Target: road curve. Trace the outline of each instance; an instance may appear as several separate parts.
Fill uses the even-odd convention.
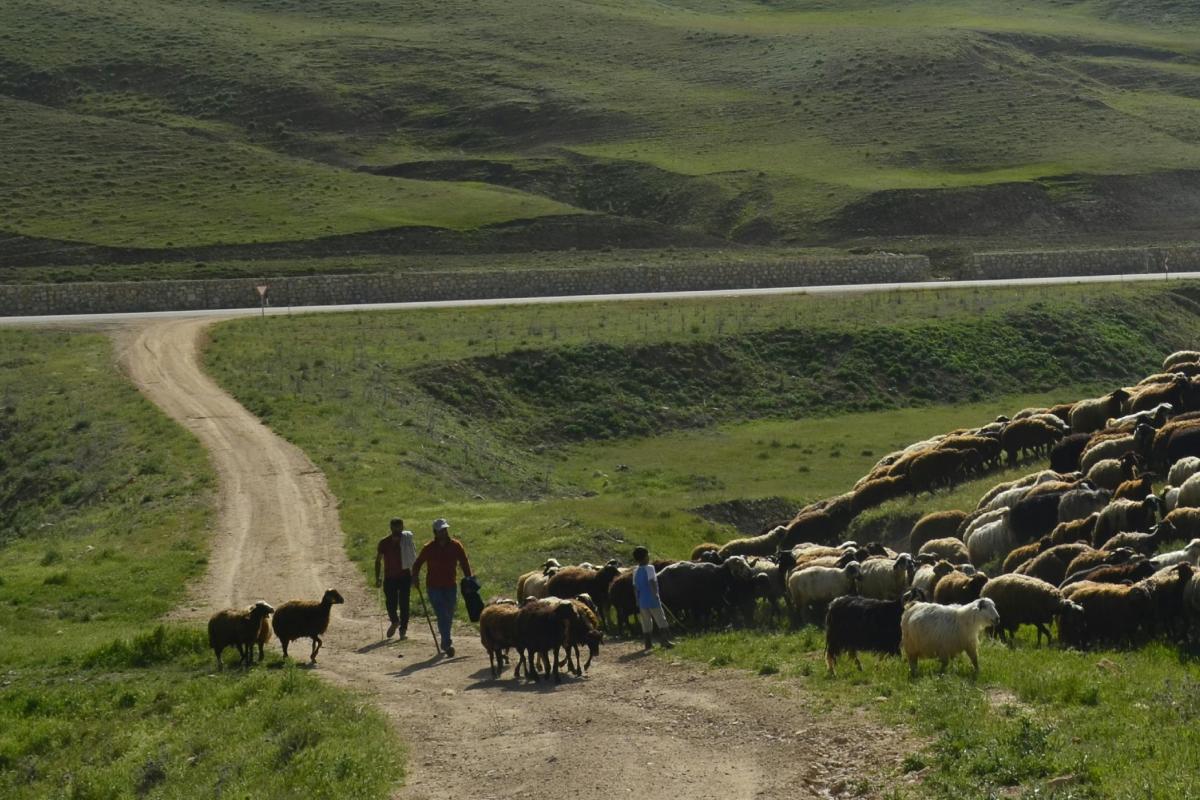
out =
[[[883,795],[903,758],[916,747],[905,732],[880,728],[870,715],[854,709],[820,710],[799,684],[724,670],[708,671],[643,655],[630,644],[606,645],[588,676],[554,687],[491,679],[486,655],[470,630],[462,630],[455,659],[437,657],[431,637],[417,616],[405,643],[383,639],[380,605],[344,552],[337,508],[322,475],[301,450],[277,437],[203,373],[199,356],[211,317],[146,321],[114,331],[120,363],[144,394],[196,435],[209,452],[220,483],[218,518],[207,575],[193,588],[178,616],[201,620],[217,608],[265,599],[273,603],[296,597],[317,598],[326,586],[336,586],[347,599],[332,621],[315,672],[333,683],[362,691],[387,715],[408,747],[408,780],[396,796],[407,800],[515,798],[556,790],[584,800],[606,800],[627,795],[686,796],[700,800],[749,800],[762,797],[817,798]],[[297,641],[291,655],[303,659],[308,649]],[[873,788],[864,795],[856,790],[864,780]],[[487,564],[475,565],[486,576]]]

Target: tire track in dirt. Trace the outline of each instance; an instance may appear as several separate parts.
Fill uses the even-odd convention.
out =
[[[880,728],[864,711],[846,710],[824,713],[809,710],[810,697],[797,684],[726,670],[708,670],[645,656],[627,642],[606,646],[587,677],[554,687],[491,679],[487,659],[472,630],[461,630],[457,658],[438,658],[427,630],[414,624],[412,638],[402,643],[380,639],[381,607],[343,550],[337,505],[321,473],[302,451],[278,437],[219,387],[200,368],[200,353],[211,318],[183,318],[143,323],[113,332],[122,367],[145,395],[196,436],[208,450],[220,482],[218,517],[207,574],[193,587],[176,617],[200,620],[219,607],[318,596],[326,586],[337,586],[348,602],[336,609],[316,671],[325,680],[363,692],[388,716],[409,751],[407,782],[395,795],[409,800],[514,798],[548,790],[587,800],[646,794],[695,798],[817,798],[871,796],[895,779],[897,764],[914,747],[902,732]]]

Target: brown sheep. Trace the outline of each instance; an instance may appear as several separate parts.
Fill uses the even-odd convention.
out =
[[[709,553],[715,554],[719,552],[721,545],[713,543],[705,543],[697,544],[693,549],[690,556],[690,561],[701,561],[708,560],[705,555]]]
[[[970,563],[969,554],[965,544],[959,539],[955,537],[944,537],[944,538],[932,540],[922,545],[918,555],[931,555],[938,559],[942,559],[954,564]]]
[[[489,662],[493,678],[498,677],[504,663],[508,661],[507,653],[509,649],[517,645],[517,617],[520,609],[514,600],[500,599],[494,601],[485,607],[480,614],[479,627],[481,642],[489,657]]]
[[[292,600],[283,604],[276,610],[272,623],[273,629],[280,642],[283,653],[287,657],[289,642],[299,638],[310,638],[313,642],[309,663],[315,663],[318,652],[322,645],[321,635],[327,630],[332,604],[344,604],[344,599],[334,588],[328,588],[320,601]]]
[[[1063,590],[1063,597],[1083,607],[1084,613],[1079,620],[1068,625],[1068,618],[1064,617],[1060,626],[1060,638],[1062,642],[1073,646],[1084,647],[1094,641],[1117,643],[1132,642],[1146,619],[1152,615],[1154,606],[1149,593],[1144,587],[1095,583],[1084,581],[1072,585]]]
[[[722,561],[731,556],[735,555],[750,556],[765,556],[772,555],[780,549],[780,544],[787,532],[787,527],[779,526],[759,536],[735,539],[718,548],[718,559]]]
[[[221,655],[226,647],[235,647],[239,653],[241,665],[250,666],[253,662],[253,649],[259,638],[261,627],[275,610],[264,601],[259,601],[251,606],[244,608],[229,608],[216,612],[210,619],[208,625],[209,646],[213,649],[219,670],[223,669]],[[260,645],[260,662],[262,658],[261,643]]]
[[[1074,401],[1055,405],[1047,409],[1047,413],[1054,415],[1069,425],[1071,412],[1075,405]]]
[[[790,549],[797,544],[804,542],[825,543],[832,541],[845,530],[845,524],[833,516],[822,511],[813,511],[799,516],[791,521],[780,544],[780,549]]]
[[[1173,352],[1163,359],[1162,370],[1166,371],[1174,369],[1177,364],[1200,361],[1200,351],[1190,350],[1182,350]]]
[[[1003,574],[1013,573],[1021,564],[1031,560],[1039,554],[1054,546],[1048,535],[1034,542],[1018,547],[1011,551],[1004,561],[1001,570]]]
[[[1015,574],[1026,574],[1058,586],[1066,576],[1069,565],[1079,555],[1086,552],[1092,552],[1091,545],[1084,543],[1073,543],[1054,546],[1021,565],[1015,570]]]
[[[541,567],[523,574],[518,578],[517,585],[516,597],[522,600],[530,595],[538,597],[543,596],[546,583],[561,567],[560,563],[554,558],[548,558]]]
[[[866,510],[880,505],[903,495],[908,490],[908,478],[904,476],[896,476],[876,479],[867,482],[855,491],[851,505],[852,513],[856,516]]]
[[[570,600],[576,607],[576,615],[567,628],[566,658],[568,670],[579,676],[588,670],[593,659],[598,653],[604,636],[600,631],[601,625],[595,609],[590,604],[592,599],[585,594]],[[586,662],[580,663],[580,645],[586,646],[589,654]]]
[[[1050,537],[1052,545],[1070,544],[1082,541],[1091,542],[1094,529],[1099,516],[1099,512],[1095,512],[1085,518],[1059,523],[1051,532]]]
[[[1066,576],[1060,584],[1069,581],[1077,574],[1099,565],[1124,563],[1134,556],[1134,552],[1128,549],[1121,549],[1110,551],[1104,551],[1092,549],[1081,553],[1068,564]]]
[[[1043,633],[1049,643],[1053,640],[1047,625],[1064,614],[1082,613],[1082,608],[1065,599],[1058,588],[1044,581],[1025,575],[1010,574],[1000,576],[989,582],[983,588],[980,596],[992,599],[1000,614],[1000,624],[996,626],[1001,638],[1011,645],[1017,628],[1023,624],[1034,624],[1038,630],[1036,644],[1040,646]]]
[[[513,677],[517,677],[523,665],[528,680],[538,681],[537,662],[540,658],[548,673],[552,673],[556,683],[561,683],[559,650],[568,642],[570,628],[578,614],[578,606],[566,598],[532,600],[521,606],[517,619],[517,646],[520,656],[520,661]]]
[[[1169,525],[1177,538],[1189,541],[1194,538],[1200,537],[1200,508],[1176,508],[1166,515],[1163,521]]]
[[[1135,500],[1142,500],[1149,494],[1153,493],[1153,484],[1157,476],[1150,471],[1137,478],[1125,481],[1119,485],[1113,495],[1114,500],[1126,499]]]
[[[934,590],[934,602],[943,605],[964,605],[972,602],[979,597],[983,588],[988,582],[988,577],[982,571],[971,575],[956,571],[943,577],[938,581]]]
[[[581,567],[566,567],[556,573],[547,583],[547,597],[552,596],[567,600],[586,593],[592,598],[597,605],[602,623],[607,620],[609,603],[608,592],[610,584],[620,573],[619,565],[615,560],[611,560],[600,570],[592,570]]]
[[[1070,414],[1070,425],[1072,433],[1090,432],[1102,429],[1109,418],[1121,416],[1124,403],[1128,400],[1129,394],[1123,389],[1118,389],[1101,398],[1080,400],[1074,406]]]
[[[1000,439],[1001,447],[1006,454],[1010,464],[1015,464],[1019,456],[1028,452],[1037,454],[1048,453],[1050,447],[1064,437],[1064,431],[1040,419],[1031,418],[1014,421],[1008,424],[1002,433]]]
[[[966,512],[955,510],[950,510],[930,513],[920,518],[914,525],[910,533],[909,546],[909,553],[918,553],[923,545],[928,541],[955,536],[959,526],[967,516]]]
[[[912,493],[918,495],[923,492],[933,493],[939,488],[950,488],[963,477],[966,459],[962,452],[951,450],[933,450],[921,453],[909,463],[908,476]]]
[[[1129,400],[1127,408],[1128,413],[1152,410],[1161,403],[1169,403],[1174,409],[1182,409],[1184,405],[1184,399],[1190,385],[1188,377],[1184,375],[1178,375],[1169,383],[1152,385],[1141,390]]]

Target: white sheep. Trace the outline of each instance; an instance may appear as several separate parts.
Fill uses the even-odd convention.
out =
[[[937,658],[941,663],[941,670],[945,670],[950,659],[965,651],[973,666],[976,677],[979,671],[977,651],[980,633],[984,630],[999,623],[1000,616],[993,600],[981,598],[969,604],[944,606],[926,602],[913,603],[906,608],[901,619],[901,652],[908,661],[911,675],[916,677],[918,658]]]
[[[1183,563],[1188,563],[1194,566],[1200,565],[1200,538],[1191,540],[1182,550],[1171,551],[1154,556],[1150,560],[1157,570]]]
[[[1172,353],[1165,358],[1163,364],[1163,372],[1169,371],[1173,367],[1179,364],[1200,361],[1200,351],[1188,350],[1180,350]]]
[[[1064,493],[1060,498],[1058,508],[1058,522],[1068,522],[1088,517],[1093,513],[1100,511],[1108,504],[1112,496],[1111,491],[1104,489],[1098,489],[1080,486]]]
[[[788,578],[787,585],[793,608],[802,621],[809,605],[822,606],[840,596],[857,593],[857,585],[861,572],[860,563],[851,561],[842,568],[819,566],[812,566],[794,571]]]
[[[1124,402],[1129,399],[1129,393],[1122,389],[1118,389],[1101,398],[1082,399],[1074,404],[1070,413],[1070,427],[1072,432],[1079,433],[1089,433],[1103,428],[1107,419],[1120,414]]]
[[[895,559],[881,558],[868,559],[860,565],[860,586],[859,593],[864,597],[885,600],[894,600],[900,598],[908,587],[915,571],[915,565],[910,555],[906,553],[898,555]]]
[[[1170,513],[1179,507],[1180,487],[1174,486],[1167,486],[1164,490],[1162,499],[1163,503],[1164,513]]]
[[[1177,507],[1200,507],[1200,473],[1187,478],[1182,484],[1174,484],[1179,486],[1179,493],[1176,503]]]
[[[971,521],[964,530],[962,535],[962,539],[965,543],[975,531],[983,527],[991,524],[1005,517],[1010,511],[1009,507],[1002,507],[982,514]]]
[[[949,562],[942,559],[933,564],[924,564],[915,571],[911,583],[911,589],[921,590],[923,598],[932,599],[936,583],[943,577],[954,571],[954,566]]]
[[[1168,486],[1179,487],[1190,477],[1200,472],[1200,457],[1194,456],[1187,456],[1176,461],[1171,467],[1168,474],[1167,482]]]
[[[1007,555],[1016,545],[1016,538],[1010,524],[1008,509],[1004,509],[1002,516],[973,531],[965,541],[972,564],[983,565],[996,558]]]
[[[1120,458],[1127,453],[1135,452],[1143,454],[1148,451],[1155,434],[1155,429],[1148,425],[1140,424],[1130,433],[1101,441],[1085,450],[1080,459],[1080,469],[1086,474],[1090,473],[1091,468],[1098,462],[1110,458]]]
[[[1172,403],[1163,402],[1151,409],[1137,412],[1116,418],[1111,418],[1106,421],[1106,428],[1113,429],[1132,424],[1157,422],[1160,426],[1174,411]]]
[[[1043,470],[1036,473],[1032,473],[1016,480],[1001,483],[994,486],[985,493],[978,503],[976,510],[990,510],[988,507],[997,496],[1004,492],[1018,488],[1026,488],[1050,480],[1059,480],[1063,477],[1055,470]]]
[[[1157,520],[1157,515],[1161,508],[1161,500],[1152,494],[1141,501],[1122,499],[1114,500],[1100,512],[1092,532],[1093,542],[1101,544],[1105,542],[1115,534],[1121,532],[1148,531]]]

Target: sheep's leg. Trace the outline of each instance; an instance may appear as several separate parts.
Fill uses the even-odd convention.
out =
[[[836,656],[826,649],[825,659],[827,667],[827,674],[832,677],[835,673],[835,666]]]
[[[977,653],[975,649],[966,650],[966,653],[972,664],[973,668],[973,676],[977,678],[979,673],[979,667]]]
[[[852,656],[857,667],[861,673],[863,669],[857,650],[851,652]]]
[[[1050,632],[1042,622],[1036,623],[1037,633],[1037,646],[1040,647],[1043,634],[1044,634],[1047,641],[1048,647],[1052,640]]]
[[[285,639],[281,637],[280,642],[283,655],[286,657],[288,656],[288,652],[289,640]]]
[[[313,645],[309,663],[315,663],[317,655],[323,642],[319,636],[313,636]]]
[[[215,653],[217,665],[219,671],[223,670],[223,663],[221,657],[224,648],[219,649],[215,649]]]
[[[918,661],[916,657],[909,655],[908,659],[910,670],[910,676],[914,678],[917,676],[918,666]]]
[[[949,660],[947,657],[940,657],[940,673],[944,674],[948,666]]]

